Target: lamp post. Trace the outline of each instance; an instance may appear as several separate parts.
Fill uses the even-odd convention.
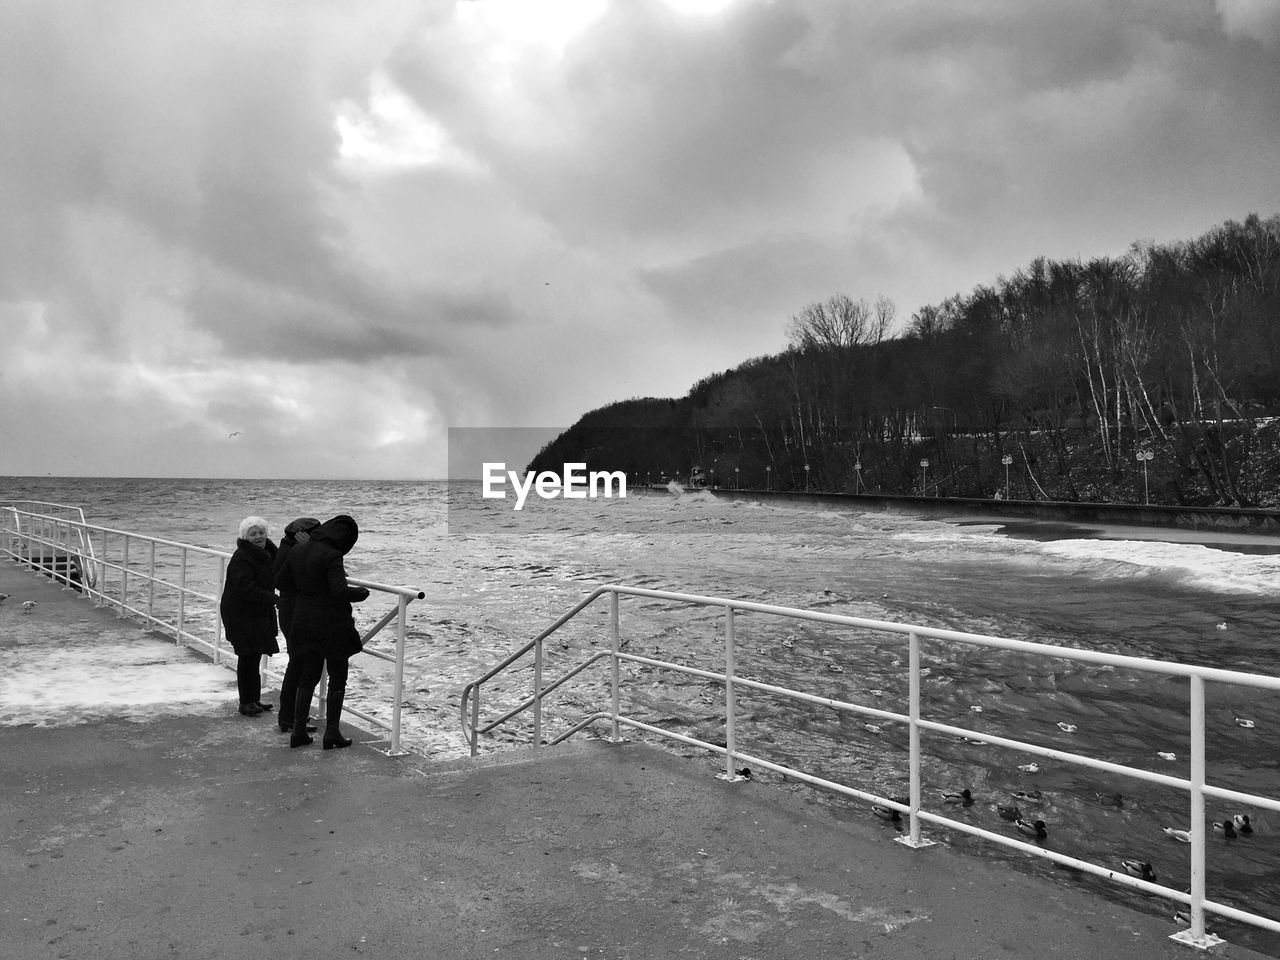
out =
[[[805,481],[805,491],[808,492],[810,488],[809,482],[810,472],[810,465],[806,463],[804,466],[806,480]]]
[[[766,491],[769,491],[771,488],[771,466],[766,465],[765,469],[766,473]]]
[[[1009,468],[1013,460],[1011,454],[1006,454],[1002,456],[1001,461],[1005,468],[1005,499],[1008,500],[1010,495]]]
[[[735,479],[734,488],[735,490],[739,489],[739,467],[734,467]]]
[[[1153,458],[1153,452],[1149,449],[1139,449],[1136,455],[1137,460],[1142,464],[1143,469],[1144,491],[1144,503],[1149,505],[1148,464]]]
[[[929,459],[921,459],[919,462],[922,472],[921,496],[925,496],[927,489],[927,469],[929,465]]]
[[[855,494],[860,493],[862,488],[861,473],[862,465],[860,461],[856,461],[854,465],[855,473]]]

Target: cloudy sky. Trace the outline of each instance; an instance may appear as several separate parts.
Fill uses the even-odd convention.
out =
[[[899,318],[1045,256],[1063,258],[1123,253],[1134,240],[1187,240],[1225,220],[1280,213],[1280,0],[903,0],[891,3],[844,0],[218,0],[0,0],[0,474],[421,478],[445,475],[447,428],[569,426],[582,412],[628,396],[682,396],[699,377],[784,348],[787,318],[833,293],[894,299]]]

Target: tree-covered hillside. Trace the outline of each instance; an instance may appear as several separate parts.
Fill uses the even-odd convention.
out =
[[[535,457],[530,469],[559,469],[564,462],[586,461],[591,469],[625,469],[634,482],[689,477],[696,466],[723,486],[1027,499],[1203,505],[1280,506],[1280,398],[1280,216],[1226,223],[1194,240],[1166,245],[1136,243],[1125,257],[1056,262],[1040,257],[1011,276],[919,310],[899,337],[887,337],[893,306],[837,295],[807,306],[789,320],[790,349],[703,379],[682,399],[631,399],[590,412]]]

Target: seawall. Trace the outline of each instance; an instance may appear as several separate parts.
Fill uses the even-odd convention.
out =
[[[1080,524],[1147,526],[1188,530],[1215,531],[1280,536],[1280,510],[1131,504],[1106,504],[1044,501],[998,500],[949,497],[914,497],[864,494],[813,493],[715,488],[710,491],[716,498],[770,500],[863,510],[876,510],[926,516],[970,517],[976,519],[1030,519]]]

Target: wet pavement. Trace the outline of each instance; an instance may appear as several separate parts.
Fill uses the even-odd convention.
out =
[[[36,725],[12,718],[0,730],[0,957],[25,960],[272,957],[482,958],[828,958],[1192,958],[1201,954],[1168,938],[1177,928],[1164,907],[1141,913],[1068,883],[1038,879],[938,846],[911,851],[882,822],[837,817],[829,807],[755,779],[732,783],[718,778],[714,758],[690,761],[646,744],[595,741],[441,763],[416,755],[391,758],[369,747],[376,736],[348,727],[358,743],[347,750],[291,749],[270,715],[249,719],[236,714],[233,677],[228,670],[225,702],[178,700],[139,711],[122,702],[94,711],[69,711],[66,724]],[[0,650],[28,665],[66,650],[119,642],[156,655],[143,665],[164,675],[206,661],[5,560],[0,566]],[[1245,959],[1261,955],[1228,943],[1212,955]],[[137,682],[132,675],[103,677],[103,685]],[[36,610],[24,615],[16,601],[38,599]]]

